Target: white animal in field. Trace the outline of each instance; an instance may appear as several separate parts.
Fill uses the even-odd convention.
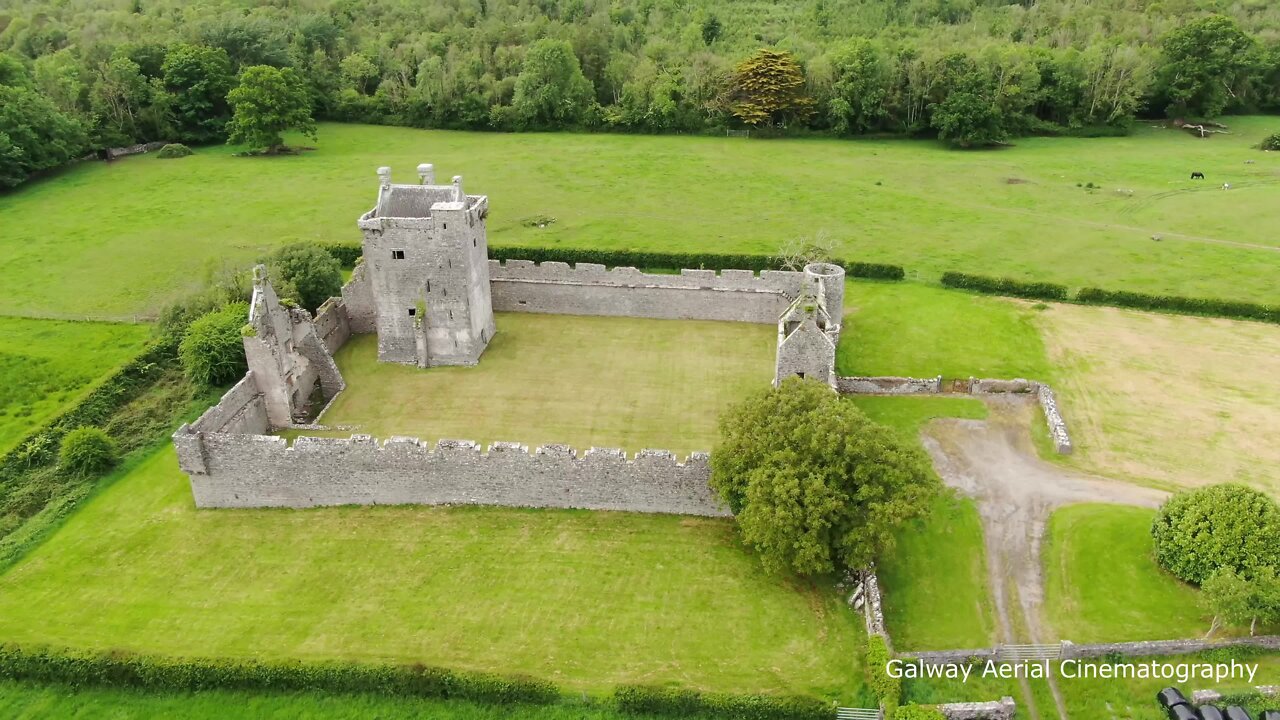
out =
[[[1223,185],[1223,189],[1226,190],[1230,189],[1231,187],[1230,183],[1224,183]]]

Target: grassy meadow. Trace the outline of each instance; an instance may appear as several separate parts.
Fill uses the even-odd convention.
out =
[[[270,247],[301,240],[358,241],[355,218],[375,202],[377,166],[388,165],[401,182],[416,182],[415,165],[434,161],[441,176],[464,175],[466,189],[491,196],[490,239],[493,243],[663,250],[774,252],[788,238],[827,232],[845,257],[900,263],[926,279],[950,269],[1102,287],[1279,301],[1280,241],[1272,230],[1272,209],[1280,200],[1280,155],[1252,149],[1261,137],[1280,128],[1274,117],[1230,118],[1233,134],[1200,141],[1180,132],[1142,126],[1126,138],[1026,138],[1003,150],[957,152],[931,142],[892,140],[750,140],[735,138],[609,135],[468,133],[336,124],[321,125],[316,150],[297,157],[240,158],[228,147],[209,147],[177,162],[141,156],[110,163],[85,163],[1,197],[0,274],[7,278],[0,313],[117,318],[153,313],[168,299],[196,283],[211,264],[248,262]],[[527,227],[523,221],[540,214],[556,218],[547,228]],[[1206,173],[1207,181],[1189,181],[1192,169]]]
[[[718,415],[729,405],[768,386],[773,376],[776,330],[773,326],[737,323],[498,313],[496,333],[477,367],[419,368],[376,361],[377,336],[356,335],[335,357],[348,385],[322,417],[323,424],[343,429],[335,434],[368,433],[384,439],[396,434],[414,436],[433,442],[442,438],[475,440],[485,445],[497,439],[530,445],[567,443],[582,452],[591,447],[621,447],[632,453],[644,448],[670,449],[682,457],[693,451],[709,451],[716,442]]]
[[[96,382],[137,353],[151,332],[146,325],[111,323],[54,321],[0,316],[0,455],[9,450],[30,431],[88,392]]]
[[[1273,430],[1280,425],[1280,327],[1261,323],[1137,312],[1112,308],[1054,305],[1036,317],[1055,370],[1056,385],[1077,449],[1065,462],[1090,472],[1170,489],[1224,482],[1244,482],[1275,494],[1280,493],[1280,447]]]
[[[1148,509],[1098,504],[1083,504],[1061,507],[1051,515],[1042,551],[1045,574],[1044,618],[1053,630],[1053,636],[1080,643],[1201,637],[1208,629],[1211,619],[1199,604],[1199,591],[1163,571],[1153,559],[1150,526],[1155,513]]]
[[[238,510],[196,511],[172,450],[164,447],[82,507],[56,534],[0,577],[0,638],[11,643],[41,643],[99,650],[124,649],[173,655],[402,661],[544,677],[575,691],[604,692],[623,682],[666,683],[727,692],[798,692],[856,704],[864,691],[858,664],[864,642],[861,620],[827,584],[765,574],[754,556],[740,546],[729,521],[661,515],[500,508],[350,507],[306,511]]]

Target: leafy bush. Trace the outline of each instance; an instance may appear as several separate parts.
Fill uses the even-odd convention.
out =
[[[185,374],[194,382],[204,385],[217,385],[233,381],[245,373],[246,367],[241,330],[248,312],[248,305],[244,303],[233,303],[221,309],[205,314],[190,324],[179,346],[179,354]]]
[[[342,268],[340,262],[322,246],[314,243],[298,243],[281,248],[273,253],[267,260],[268,271],[274,287],[281,297],[294,299],[307,309],[313,312],[329,298],[340,294],[342,286]]]
[[[1280,506],[1266,494],[1240,484],[1219,484],[1175,494],[1162,505],[1152,525],[1156,559],[1161,566],[1178,577],[1199,585],[1220,569],[1229,569],[1249,577],[1255,569],[1268,566],[1280,568]]]
[[[158,159],[175,159],[189,156],[193,154],[193,151],[185,145],[180,143],[165,144],[157,153]]]
[[[0,646],[0,678],[72,685],[182,692],[218,690],[262,691],[286,691],[315,690],[346,693],[363,692],[392,695],[457,699],[492,704],[551,704],[561,699],[558,687],[547,681],[524,677],[458,671],[420,665],[363,664],[344,662],[325,663],[271,662],[231,659],[196,659],[156,657],[117,652],[106,655],[48,649],[30,649],[14,646]]]
[[[1075,300],[1082,303],[1107,305],[1193,314],[1249,319],[1280,324],[1280,308],[1254,303],[1205,298],[1194,298],[1166,295],[1156,295],[1123,291],[1112,291],[1096,288],[1083,288],[1076,294]]]
[[[513,246],[490,246],[489,257],[502,260],[525,260],[535,262],[597,263],[612,267],[630,267],[664,269],[739,269],[756,271],[784,269],[780,257],[757,254],[689,253],[573,248],[548,248]],[[869,279],[900,280],[905,277],[905,270],[899,265],[853,262],[834,257],[830,261],[845,268],[847,276]],[[362,253],[361,246],[354,244],[331,244],[324,247],[345,266],[353,266]]]
[[[1049,283],[1020,281],[1008,278],[996,278],[950,271],[943,274],[941,284],[947,287],[970,290],[983,293],[1052,300],[1066,300],[1068,291],[1065,286]]]
[[[119,451],[114,441],[102,429],[95,427],[80,427],[69,432],[63,437],[59,453],[59,466],[64,472],[81,477],[90,477],[101,473],[113,466],[119,459]]]
[[[1280,132],[1272,134],[1263,140],[1259,145],[1260,149],[1271,151],[1280,151]]]
[[[835,715],[834,709],[828,704],[815,698],[792,696],[705,694],[693,690],[637,685],[626,685],[615,689],[614,702],[623,713],[680,718],[694,717],[711,718],[731,718],[735,720],[831,720]]]
[[[872,691],[881,704],[885,711],[885,717],[894,718],[901,698],[901,679],[890,677],[886,670],[887,664],[891,658],[886,641],[881,635],[872,635],[868,638],[867,667],[871,677],[871,687]]]
[[[945,716],[936,706],[911,704],[899,707],[893,715],[891,720],[945,720]]]

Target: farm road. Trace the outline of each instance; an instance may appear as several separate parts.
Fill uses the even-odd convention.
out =
[[[1029,435],[1030,422],[1037,421],[1032,398],[1025,396],[996,396],[986,400],[991,412],[986,420],[939,419],[930,423],[921,438],[943,482],[976,500],[983,527],[990,584],[1004,643],[1052,643],[1060,638],[1046,638],[1040,615],[1044,594],[1041,548],[1049,517],[1055,508],[1066,504],[1096,502],[1158,507],[1167,493],[1072,471],[1039,459]],[[1059,689],[1050,677],[1049,684],[1060,719],[1068,717]],[[1018,617],[1025,622],[1025,632],[1020,632],[1009,602],[1017,602]],[[1024,695],[1031,698],[1029,685],[1022,679]],[[1044,717],[1032,706],[1032,718]]]

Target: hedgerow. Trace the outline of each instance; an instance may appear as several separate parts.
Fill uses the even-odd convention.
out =
[[[950,271],[943,274],[941,281],[943,286],[991,294],[1006,295],[1016,297],[1055,300],[1066,300],[1068,295],[1067,287],[1057,284],[1041,282],[1028,282],[1007,278],[1000,278]]]
[[[811,697],[794,696],[739,695],[702,693],[693,690],[640,685],[624,685],[615,690],[613,698],[619,710],[631,714],[679,718],[695,717],[704,718],[731,718],[735,720],[830,720],[836,716],[833,705]]]
[[[1124,291],[1115,291],[1089,287],[1082,289],[1075,296],[1076,302],[1192,314],[1256,320],[1272,323],[1280,323],[1280,308],[1254,303],[1207,298],[1196,298],[1168,295],[1158,295]]]
[[[739,269],[756,271],[784,269],[781,258],[760,254],[695,253],[660,252],[580,248],[560,248],[509,246],[490,246],[489,257],[504,260],[525,260],[535,262],[597,263],[612,267],[625,267],[675,269]],[[867,279],[900,280],[905,277],[905,270],[899,265],[855,262],[834,258],[830,262],[844,266],[847,276]],[[353,266],[362,254],[361,246],[354,243],[328,244],[329,252],[346,266]]]
[[[267,662],[233,659],[170,658],[119,652],[100,654],[45,648],[30,649],[11,645],[0,645],[0,677],[15,680],[82,686],[178,692],[221,690],[258,691],[322,691],[342,693],[366,693],[465,700],[491,704],[550,704],[559,701],[562,694],[552,682],[533,678],[463,671],[420,665],[365,664],[349,662],[315,663],[291,662]]]
[[[879,635],[872,635],[868,638],[867,667],[871,677],[871,690],[884,708],[884,717],[893,718],[901,698],[901,680],[890,676],[887,672],[887,665],[891,657],[885,639]]]

